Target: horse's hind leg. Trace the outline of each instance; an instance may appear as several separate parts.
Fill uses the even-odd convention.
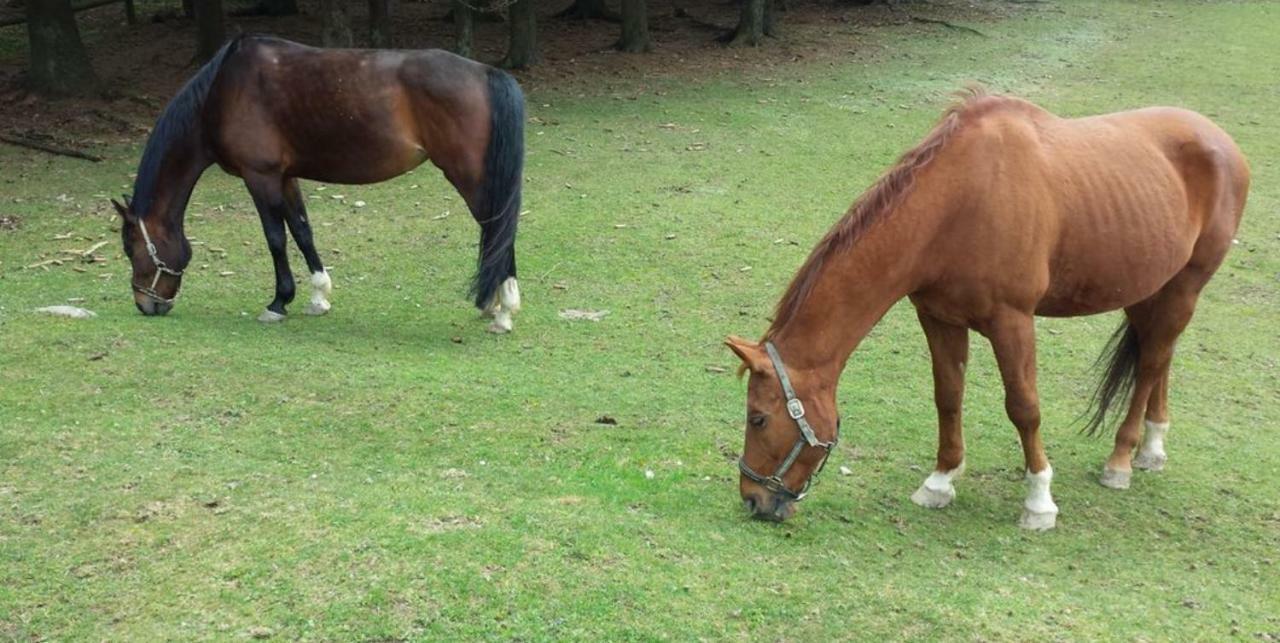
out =
[[[284,220],[286,215],[287,208],[280,178],[268,176],[246,176],[245,181],[258,211],[270,252],[272,256],[276,280],[276,294],[273,300],[257,319],[263,322],[276,322],[284,320],[287,313],[285,308],[294,298],[296,289],[293,276],[289,266],[286,247],[287,239]]]
[[[295,178],[287,178],[284,183],[284,194],[287,207],[285,217],[289,230],[303,255],[311,275],[312,294],[310,302],[304,312],[309,315],[322,315],[328,312],[331,307],[328,297],[332,289],[331,280],[316,250],[311,229],[305,207],[305,202]]]
[[[1146,417],[1144,421],[1145,429],[1142,442],[1132,462],[1134,467],[1150,471],[1161,471],[1168,459],[1164,449],[1164,439],[1170,426],[1168,410],[1168,387],[1170,366],[1166,366],[1165,371],[1154,386],[1148,403]]]
[[[1126,314],[1138,338],[1139,352],[1135,386],[1128,411],[1117,432],[1113,451],[1105,465],[1101,480],[1104,486],[1119,489],[1129,488],[1132,467],[1155,470],[1162,468],[1166,459],[1163,442],[1169,426],[1167,406],[1167,384],[1175,343],[1191,319],[1200,291],[1209,276],[1189,267],[1177,276],[1151,298],[1126,309]],[[1144,427],[1146,431],[1137,459],[1132,456]]]
[[[964,465],[964,442],[962,432],[961,411],[964,389],[964,376],[969,346],[968,329],[943,322],[918,309],[918,317],[926,335],[931,355],[934,380],[934,395],[938,418],[938,449],[935,469],[910,498],[915,504],[929,508],[946,507],[956,496],[952,480],[962,473]]]

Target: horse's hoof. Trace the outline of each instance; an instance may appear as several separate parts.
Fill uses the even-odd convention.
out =
[[[504,334],[508,333],[512,330],[513,326],[512,316],[509,310],[499,307],[495,314],[494,321],[488,327],[489,332],[497,334]]]
[[[1167,460],[1166,454],[1157,452],[1153,453],[1140,452],[1133,459],[1132,464],[1135,468],[1151,471],[1159,471],[1163,470]]]
[[[286,315],[272,311],[268,309],[262,312],[257,318],[258,321],[264,323],[275,323],[283,321],[286,319]]]
[[[1019,521],[1019,527],[1029,530],[1036,531],[1046,531],[1052,529],[1056,526],[1056,519],[1057,511],[1035,512],[1025,508]]]
[[[934,509],[942,508],[948,506],[956,496],[956,492],[953,485],[949,485],[942,489],[928,488],[927,483],[921,485],[918,490],[911,495],[911,501],[922,507]]]
[[[303,310],[304,314],[312,316],[319,316],[324,315],[331,310],[331,304],[327,301],[322,300],[318,301],[313,301]]]
[[[1131,475],[1131,471],[1113,470],[1105,467],[1099,479],[1100,484],[1111,489],[1124,490],[1130,488]]]

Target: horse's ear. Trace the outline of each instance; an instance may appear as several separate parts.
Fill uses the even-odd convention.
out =
[[[766,352],[760,345],[740,337],[731,335],[727,337],[724,343],[743,361],[743,367],[757,373],[766,373],[770,361]]]
[[[128,223],[131,223],[135,220],[130,211],[129,199],[127,196],[123,196],[125,203],[122,204],[114,199],[110,199],[111,204],[113,205],[116,211],[123,220]]]

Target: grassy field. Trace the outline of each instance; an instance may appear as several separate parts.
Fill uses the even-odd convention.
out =
[[[156,320],[136,314],[106,197],[126,190],[143,140],[94,165],[0,146],[0,214],[22,218],[17,230],[0,230],[0,640],[144,640],[659,639],[1280,639],[1280,287],[1280,129],[1277,124],[1280,6],[1267,2],[1054,2],[981,27],[988,37],[918,25],[874,32],[848,60],[704,79],[621,81],[601,94],[539,88],[530,94],[527,208],[518,246],[525,306],[510,337],[489,336],[464,297],[478,231],[458,199],[429,167],[376,187],[306,186],[321,250],[335,276],[334,311],[325,318],[295,317],[272,327],[252,320],[272,296],[271,262],[244,188],[215,170],[196,189],[187,232],[201,242],[175,313]],[[935,435],[927,348],[908,305],[898,305],[851,360],[839,395],[846,436],[812,498],[783,526],[746,520],[739,504],[733,458],[741,445],[744,390],[722,336],[760,334],[775,301],[813,243],[877,174],[924,134],[954,89],[973,79],[1069,116],[1155,104],[1177,104],[1207,113],[1235,137],[1253,163],[1254,186],[1237,247],[1206,292],[1174,365],[1169,468],[1117,493],[1096,483],[1110,440],[1082,437],[1072,425],[1093,385],[1091,364],[1117,319],[1041,320],[1040,387],[1060,518],[1053,533],[1020,532],[1021,456],[988,346],[976,340],[966,403],[968,470],[952,507],[931,513],[907,499],[931,466]],[[43,270],[22,267],[101,238],[110,241],[108,264]],[[74,297],[100,315],[90,322],[46,318],[30,311]],[[563,308],[609,310],[601,323],[562,321]]]

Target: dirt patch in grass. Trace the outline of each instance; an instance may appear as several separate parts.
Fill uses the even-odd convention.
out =
[[[16,230],[20,227],[22,222],[21,218],[15,215],[8,215],[0,214],[0,231],[12,231]]]

